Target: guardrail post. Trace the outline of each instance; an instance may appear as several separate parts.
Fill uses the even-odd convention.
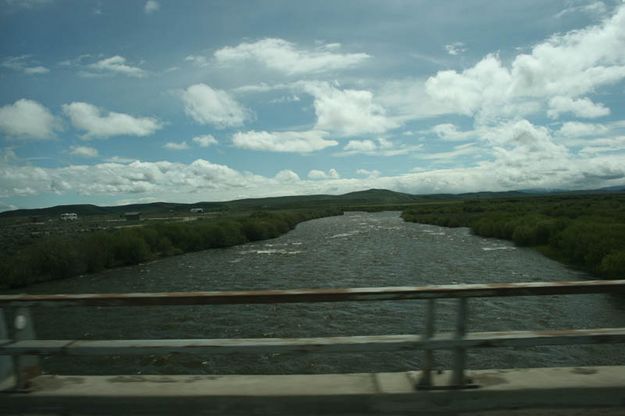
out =
[[[461,347],[454,348],[453,367],[453,372],[451,381],[451,385],[455,387],[461,388],[465,386],[465,378],[464,371],[466,364],[466,349]],[[466,324],[468,309],[468,299],[463,297],[458,299],[458,313],[454,337],[457,341],[463,339],[466,333]]]
[[[15,372],[12,358],[7,355],[0,355],[0,391],[6,390],[15,386]],[[10,337],[9,336],[7,321],[4,308],[0,308],[0,340],[8,341]]]
[[[21,391],[28,390],[30,380],[41,373],[38,355],[18,355],[13,358],[13,362],[15,382],[13,388],[14,390]],[[12,319],[11,338],[15,341],[28,340],[35,339],[35,333],[30,311],[27,307],[19,307],[15,308],[11,308],[13,313],[11,317]]]
[[[432,379],[431,375],[434,364],[434,351],[430,348],[424,348],[424,355],[421,375],[416,389],[426,389],[432,387]],[[426,341],[433,337],[435,330],[435,299],[428,299],[426,305],[425,322],[423,332],[423,340]]]

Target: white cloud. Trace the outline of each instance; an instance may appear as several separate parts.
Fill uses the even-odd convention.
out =
[[[118,156],[114,156],[104,160],[107,162],[111,163],[115,163],[126,164],[137,161],[137,159],[122,157]]]
[[[605,134],[609,132],[609,128],[603,125],[599,124],[586,123],[576,122],[565,122],[558,131],[558,135],[567,138],[572,138],[586,136],[594,136],[601,135]]]
[[[299,102],[300,100],[299,96],[295,95],[290,95],[288,96],[282,96],[268,101],[268,103],[273,104],[291,103],[295,102]]]
[[[363,176],[367,178],[377,178],[381,176],[381,172],[377,170],[359,169],[355,172],[359,175]]]
[[[326,172],[319,170],[314,169],[309,171],[308,175],[307,175],[309,179],[314,179],[312,180],[319,179],[323,179],[327,178],[327,176]]]
[[[340,179],[340,175],[336,169],[332,168],[327,171],[327,172],[320,170],[318,170],[314,169],[309,171],[308,175],[307,175],[309,179],[313,180]]]
[[[440,71],[435,76],[428,79],[426,83],[426,92],[435,100],[448,106],[449,111],[467,115],[473,115],[483,109],[498,108],[508,97],[507,91],[512,81],[509,71],[504,68],[496,55],[488,55],[473,67],[465,70],[460,74],[453,70]]]
[[[444,152],[428,153],[423,153],[418,157],[421,159],[436,161],[441,162],[451,162],[455,160],[460,157],[472,156],[479,153],[481,149],[472,143],[455,146],[452,150]]]
[[[551,118],[558,118],[560,114],[569,112],[574,114],[575,116],[583,118],[595,118],[605,116],[610,114],[610,109],[600,104],[593,103],[589,98],[574,99],[567,97],[556,96],[549,101],[549,109],[547,114]]]
[[[472,130],[466,131],[459,131],[455,125],[450,123],[442,123],[434,126],[431,130],[433,132],[441,139],[447,141],[463,141],[477,136],[477,132]]]
[[[422,149],[423,145],[421,144],[411,145],[403,144],[399,144],[384,138],[378,138],[374,140],[369,139],[363,140],[351,140],[346,144],[341,152],[334,154],[334,156],[349,156],[359,154],[374,156],[384,156],[389,157],[409,154],[417,152]]]
[[[598,16],[602,16],[606,14],[608,10],[608,8],[604,2],[600,1],[592,1],[587,4],[575,5],[568,7],[557,13],[554,17],[558,19],[570,14],[583,13]]]
[[[209,146],[218,144],[218,142],[212,135],[208,134],[209,135],[205,135],[193,137],[192,141],[201,147],[209,147]]]
[[[91,60],[92,55],[88,54],[83,54],[75,58],[70,59],[66,59],[58,62],[58,65],[62,67],[82,66],[86,64],[89,60]]]
[[[309,153],[339,144],[335,141],[325,139],[327,133],[323,131],[312,131],[294,131],[276,132],[256,131],[238,132],[233,135],[232,140],[235,147],[252,150],[278,152]]]
[[[82,146],[72,146],[69,153],[76,156],[88,158],[93,158],[98,156],[98,150],[92,147]]]
[[[205,84],[201,83],[192,85],[182,92],[181,96],[183,101],[186,114],[199,123],[212,125],[218,128],[234,127],[242,125],[245,121],[251,118],[251,113],[230,96],[227,92],[214,89]]]
[[[160,9],[160,5],[158,1],[154,0],[147,0],[144,7],[144,11],[146,14],[150,14],[155,12],[159,10]]]
[[[189,149],[189,146],[186,141],[182,141],[184,142],[170,142],[166,143],[163,147],[166,149],[173,150],[185,150]]]
[[[282,170],[276,174],[274,178],[278,181],[284,183],[291,183],[300,181],[300,179],[299,175],[291,170]]]
[[[385,110],[381,105],[374,103],[372,92],[365,90],[341,90],[326,83],[303,83],[302,86],[307,93],[313,95],[315,112],[317,117],[316,129],[329,131],[342,136],[351,136],[372,133],[382,133],[399,126],[399,123],[386,116]]]
[[[43,195],[54,193],[61,195],[76,193],[83,195],[104,195],[126,200],[146,198],[162,201],[190,202],[201,200],[213,201],[250,197],[328,193],[335,194],[371,188],[382,188],[411,193],[451,193],[487,190],[497,191],[519,189],[587,189],[610,185],[625,184],[625,151],[611,152],[605,150],[611,146],[623,149],[625,139],[617,137],[594,142],[594,150],[589,148],[575,155],[555,143],[546,128],[535,126],[525,120],[506,123],[484,130],[484,140],[494,148],[485,161],[479,161],[472,166],[403,173],[393,176],[367,175],[367,169],[358,170],[358,178],[332,178],[332,172],[312,173],[309,178],[297,180],[296,174],[291,171],[280,172],[271,178],[237,170],[201,159],[189,164],[166,162],[101,163],[93,165],[77,165],[55,168],[36,167],[28,164],[21,164],[10,157],[0,159],[0,198],[22,195]]]
[[[261,93],[278,90],[287,90],[295,88],[300,84],[298,82],[292,83],[282,83],[270,84],[263,82],[259,82],[261,83],[245,85],[238,87],[233,90],[238,93]]]
[[[130,163],[101,163],[93,165],[75,165],[59,168],[39,168],[31,166],[8,165],[0,163],[0,189],[4,189],[8,195],[16,195],[30,186],[31,193],[50,193],[63,194],[71,192],[86,195],[107,195],[138,194],[144,197],[155,197],[159,200],[163,200],[162,193],[173,195],[184,194],[196,200],[198,192],[204,192],[205,198],[214,198],[213,191],[252,189],[263,186],[266,188],[273,180],[246,173],[242,173],[228,167],[200,159],[188,164],[174,163],[165,161],[155,162],[134,161]]]
[[[27,99],[20,99],[14,103],[0,107],[0,130],[7,136],[19,138],[46,139],[53,138],[55,130],[59,128],[59,123],[47,108],[35,101]]]
[[[5,0],[5,3],[9,6],[18,7],[28,9],[32,9],[45,6],[53,3],[55,0]]]
[[[205,56],[197,55],[187,55],[184,60],[187,62],[190,62],[195,65],[201,67],[205,67],[209,65],[209,61]]]
[[[539,111],[554,97],[564,97],[570,99],[574,108],[569,111],[577,111],[586,116],[605,114],[606,109],[583,100],[571,101],[592,93],[602,86],[610,85],[625,79],[625,5],[618,8],[615,14],[598,25],[554,36],[534,46],[530,54],[518,54],[509,65],[505,65],[497,55],[490,54],[472,67],[460,72],[450,70],[438,72],[426,82],[426,91],[433,99],[447,106],[448,111],[477,117],[481,120],[496,120],[501,117],[521,116]],[[565,102],[556,100],[554,106]]]
[[[103,59],[91,64],[87,65],[88,72],[82,74],[85,76],[98,75],[116,74],[139,78],[145,77],[146,73],[143,69],[135,66],[128,65],[126,58],[116,55],[111,57]]]
[[[445,49],[449,55],[455,56],[463,53],[466,52],[467,48],[465,46],[463,42],[456,42],[449,44],[445,45]]]
[[[601,154],[614,154],[618,152],[625,152],[625,136],[619,136],[617,137],[594,140],[588,141],[586,146],[585,146],[579,150],[579,154],[585,157],[594,158]]]
[[[341,48],[342,44],[339,42],[325,43],[321,41],[315,41],[316,46],[321,49],[332,50],[337,50]]]
[[[401,122],[415,119],[432,117],[444,114],[449,112],[447,103],[434,100],[427,92],[425,87],[426,79],[409,79],[389,80],[385,81],[377,88],[376,95],[376,102],[381,105],[392,115],[394,119]]]
[[[343,150],[356,152],[361,153],[372,152],[378,149],[378,145],[372,140],[350,140]]]
[[[501,124],[495,127],[482,130],[482,136],[491,144],[494,161],[489,164],[494,174],[501,175],[500,181],[507,187],[512,187],[515,180],[522,184],[545,183],[562,176],[564,172],[569,172],[578,170],[571,161],[571,155],[565,146],[555,143],[548,129],[544,127],[534,125],[525,119]]]
[[[93,105],[82,102],[75,102],[63,105],[63,110],[65,114],[70,120],[74,127],[87,132],[81,138],[88,140],[96,138],[107,138],[113,136],[125,135],[134,136],[147,136],[152,134],[163,126],[157,119],[149,117],[136,117],[126,114],[113,112],[109,112],[105,115],[101,114],[103,110]]]
[[[214,56],[218,63],[226,65],[239,65],[250,61],[259,63],[270,69],[289,75],[326,72],[344,69],[358,65],[370,57],[364,53],[343,54],[332,52],[340,48],[340,44],[332,44],[322,45],[314,50],[298,49],[295,44],[282,39],[269,38],[250,43],[245,42],[233,47],[225,47],[216,51]]]
[[[1,62],[0,66],[5,68],[20,72],[29,75],[37,75],[44,74],[50,72],[48,68],[37,64],[37,62],[32,60],[30,55],[22,55],[15,57],[8,57]]]
[[[29,67],[24,69],[24,73],[28,74],[29,75],[44,74],[50,72],[48,71],[50,70],[45,67],[41,66],[37,66],[33,67]]]

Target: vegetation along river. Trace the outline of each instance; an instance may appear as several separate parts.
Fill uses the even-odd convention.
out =
[[[146,264],[27,287],[30,293],[141,292],[349,287],[544,281],[557,280],[582,280],[590,277],[546,258],[531,249],[517,248],[510,242],[473,236],[466,228],[453,229],[403,222],[398,212],[370,213],[351,212],[339,217],[323,218],[299,224],[296,229],[278,238],[225,249],[216,249],[167,258]],[[39,308],[33,313],[39,338],[63,339],[306,337],[421,333],[424,307],[423,301],[386,302],[263,305],[111,308]],[[46,372],[72,374],[172,374],[176,373],[229,374],[401,371],[420,368],[421,352],[338,354],[191,355],[177,354],[136,357],[53,357],[43,360]],[[612,327],[625,327],[625,299],[610,295],[569,295],[533,297],[470,299],[469,331]],[[472,350],[468,362],[470,368],[496,368],[625,364],[625,347],[615,345],[600,345]],[[437,326],[439,330],[452,329],[456,306],[453,301],[439,302]],[[450,368],[450,353],[437,352],[437,368]]]

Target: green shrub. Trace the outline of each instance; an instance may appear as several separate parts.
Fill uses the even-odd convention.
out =
[[[486,199],[478,201],[466,201],[461,204],[429,204],[405,210],[401,217],[406,221],[419,222],[444,226],[469,225],[473,233],[477,235],[511,240],[520,246],[540,247],[540,251],[560,260],[583,267],[589,271],[611,277],[624,276],[623,265],[623,252],[625,248],[625,194],[611,194],[607,195],[584,195],[533,197],[513,199]],[[462,213],[458,214],[461,206]]]
[[[111,231],[101,231],[71,239],[60,237],[51,237],[28,246],[11,256],[4,254],[0,261],[0,286],[15,287],[45,280],[67,277],[88,272],[96,272],[103,269],[123,265],[133,265],[151,259],[192,251],[221,247],[227,247],[251,241],[277,237],[293,228],[300,222],[319,217],[343,214],[337,209],[306,210],[279,212],[258,212],[246,217],[234,217],[211,219],[180,223],[162,223]]]
[[[86,264],[86,271],[90,273],[100,271],[114,265],[115,259],[113,249],[113,238],[109,233],[99,232],[82,238],[80,244],[82,252],[83,251]]]
[[[115,234],[112,239],[112,250],[114,258],[114,265],[130,265],[137,264],[150,258],[150,250],[148,244],[136,233],[129,231],[122,231]]]
[[[625,250],[620,250],[614,252],[607,255],[603,258],[599,267],[600,272],[608,277],[613,278],[625,279]]]
[[[603,258],[614,251],[625,247],[625,224],[616,224],[592,223],[576,221],[561,232],[558,239],[554,242],[563,254],[574,262],[583,265],[596,271],[602,262]]]

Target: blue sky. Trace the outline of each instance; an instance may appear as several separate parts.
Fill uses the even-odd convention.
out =
[[[266,1],[118,0],[0,0],[0,210],[78,203],[106,205],[156,201],[193,202],[295,194],[338,193],[379,187],[417,194],[525,189],[586,189],[625,184],[625,4],[622,0],[424,1]]]

